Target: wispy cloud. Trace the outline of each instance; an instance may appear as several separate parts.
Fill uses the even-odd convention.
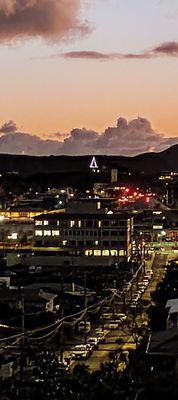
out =
[[[62,57],[68,59],[88,59],[102,61],[122,59],[134,59],[138,60],[143,59],[152,59],[157,57],[161,57],[165,56],[170,57],[178,57],[178,42],[174,41],[172,42],[165,42],[149,50],[145,50],[144,52],[138,53],[125,53],[127,54],[117,52],[115,53],[108,53],[93,51],[81,50],[83,51],[76,51],[66,52],[62,54],[58,54],[53,57]]]

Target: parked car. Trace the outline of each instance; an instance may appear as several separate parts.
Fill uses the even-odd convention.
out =
[[[126,320],[127,319],[127,315],[123,313],[117,313],[116,312],[115,317],[117,317],[117,319],[118,319],[122,322]]]
[[[113,315],[112,313],[103,313],[102,317],[104,318],[102,319],[111,319]]]
[[[92,350],[94,350],[98,348],[98,344],[99,342],[97,337],[90,337],[87,339],[87,343],[90,344]]]
[[[72,359],[76,360],[79,359],[88,359],[91,353],[91,349],[90,346],[83,344],[81,345],[77,345],[75,346],[73,351],[72,354]]]
[[[108,323],[107,328],[110,330],[114,330],[118,329],[118,328],[120,321],[114,320],[112,320]]]
[[[104,343],[105,342],[108,331],[96,330],[96,333],[98,340],[99,343]]]
[[[132,300],[133,302],[137,302],[139,300],[140,296],[141,295],[137,293],[132,296]]]

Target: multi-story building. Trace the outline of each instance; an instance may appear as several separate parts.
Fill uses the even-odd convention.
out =
[[[43,214],[34,218],[35,224],[35,246],[52,247],[61,248],[67,250],[72,257],[82,257],[84,263],[84,258],[88,260],[87,264],[97,263],[111,265],[115,261],[129,260],[131,256],[132,250],[133,219],[129,214],[106,212],[99,212],[83,214],[83,212],[79,213],[59,213]]]

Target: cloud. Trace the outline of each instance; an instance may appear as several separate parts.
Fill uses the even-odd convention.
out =
[[[38,37],[48,40],[54,40],[70,38],[77,34],[85,34],[89,31],[89,27],[87,21],[81,21],[80,17],[80,13],[82,2],[82,0],[0,0],[0,43],[7,43],[21,39],[27,38]]]
[[[7,134],[11,133],[16,132],[18,128],[17,127],[16,123],[14,121],[10,120],[9,121],[4,123],[0,128],[0,133]]]
[[[166,42],[154,48],[154,54],[162,55],[173,56],[178,56],[178,42]]]
[[[152,59],[158,57],[166,56],[173,57],[178,57],[178,42],[165,42],[155,47],[150,50],[147,50],[141,53],[126,53],[128,54],[121,53],[106,53],[94,51],[86,51],[84,50],[80,51],[64,52],[66,53],[55,55],[59,57],[63,57],[67,59],[88,59],[102,61],[122,59]]]
[[[147,119],[139,117],[130,121],[120,117],[117,121],[116,125],[111,127],[106,128],[104,132],[100,134],[95,131],[83,128],[84,129],[73,129],[70,134],[66,135],[57,134],[53,134],[51,139],[44,140],[37,136],[21,132],[16,132],[4,134],[0,137],[0,153],[20,154],[39,155],[60,155],[64,154],[69,155],[86,155],[90,154],[117,155],[133,156],[141,153],[153,151],[159,152],[178,142],[178,137],[165,137],[164,134],[156,132],[152,127],[150,123]],[[2,126],[8,125],[8,122]]]
[[[130,54],[114,53],[105,53],[94,51],[71,51],[73,52],[68,52],[61,54],[57,55],[57,56],[66,58],[67,59],[87,59],[103,61],[119,59],[144,59],[154,57],[149,53],[140,53],[136,54],[128,53]]]

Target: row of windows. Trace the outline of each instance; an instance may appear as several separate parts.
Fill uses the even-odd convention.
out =
[[[121,236],[125,236],[126,235],[125,231],[111,231],[107,230],[99,231],[96,230],[92,231],[81,231],[83,230],[75,231],[66,230],[63,232],[62,230],[61,235],[68,236],[82,236],[80,237],[87,236],[93,237],[104,236],[104,237],[111,236],[116,237],[117,235]],[[36,230],[35,233],[36,236],[58,236],[60,235],[60,231],[59,230],[55,230],[45,229],[43,230]]]
[[[103,230],[104,231],[96,230],[65,230],[60,233],[64,234],[66,236],[92,236],[90,237],[96,236],[113,236],[115,237],[119,235],[120,236],[126,236],[126,232],[125,231],[121,231]]]
[[[120,255],[118,256],[122,256],[121,257],[126,255],[126,254],[125,250],[119,250],[119,251],[114,249],[112,250],[108,250],[104,249],[106,250],[86,250],[85,253],[86,256],[112,256],[114,257]]]
[[[82,228],[80,227],[87,228],[93,228],[110,227],[117,226],[126,227],[127,223],[127,221],[120,221],[116,219],[117,220],[104,220],[100,221],[96,220],[73,220],[67,221],[63,220],[59,221],[60,220],[55,221],[41,220],[36,220],[35,223],[36,226],[47,226],[51,224],[53,224],[59,226],[67,226],[71,228]]]
[[[118,247],[118,245],[125,245],[125,242],[123,243],[115,241],[84,241],[80,240],[78,241],[72,240],[66,241],[68,240],[63,240],[62,243],[64,245],[85,247],[83,246],[93,246],[91,247],[98,246],[105,246],[107,247],[114,246]]]
[[[43,230],[45,231],[41,230],[36,230],[35,232],[35,236],[41,236],[39,237],[46,236],[54,236],[52,237],[58,236],[60,235],[60,231],[58,230],[51,230],[53,231],[49,230]]]

